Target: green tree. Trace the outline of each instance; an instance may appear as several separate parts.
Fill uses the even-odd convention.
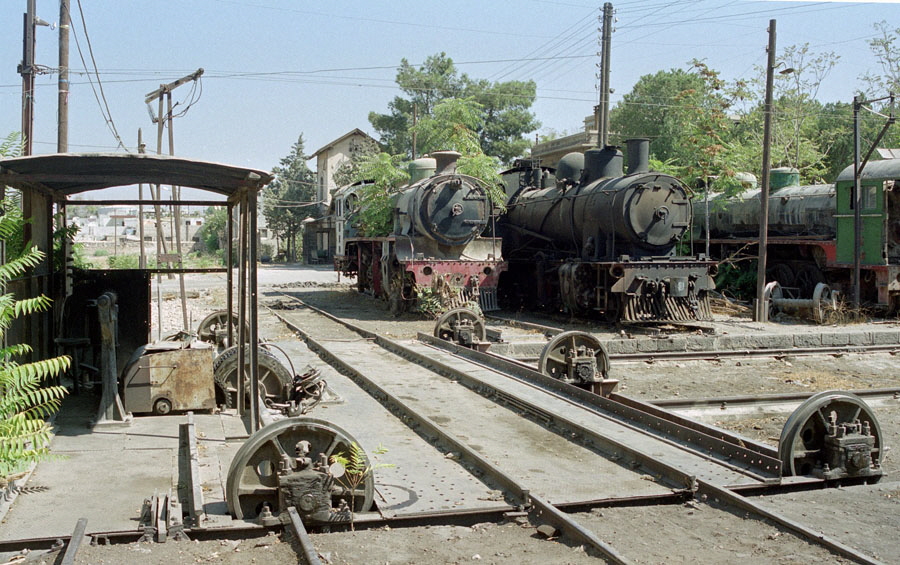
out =
[[[58,409],[67,389],[60,386],[41,387],[47,378],[57,375],[68,368],[71,360],[66,356],[20,364],[16,360],[31,354],[32,349],[27,343],[0,347],[0,483],[4,483],[15,474],[31,463],[48,457],[51,429],[46,419]],[[34,298],[17,300],[12,293],[0,294],[0,343],[15,318],[47,310],[51,301],[43,295]],[[41,263],[44,254],[32,246],[20,256],[0,265],[0,288],[5,290],[10,281]],[[0,239],[6,240],[21,230],[17,221],[5,213],[0,219]],[[5,199],[2,204],[3,210],[9,210],[17,205]]]
[[[391,232],[393,226],[392,205],[393,196],[397,193],[397,188],[408,182],[409,176],[402,166],[405,155],[392,155],[383,152],[362,158],[356,171],[354,180],[363,183],[359,190],[359,200],[361,204],[359,212],[359,232],[361,236],[375,237],[387,235]]]
[[[485,154],[482,150],[478,131],[482,129],[484,122],[483,106],[472,97],[462,99],[446,99],[435,105],[431,116],[420,121],[414,128],[422,142],[423,149],[426,153],[441,150],[454,150],[461,153],[457,169],[462,174],[470,175],[483,181],[494,204],[503,206],[506,194],[499,188],[501,180],[497,171],[500,164],[496,158]]]
[[[869,41],[869,46],[881,68],[881,74],[867,73],[860,78],[866,85],[866,95],[872,98],[884,97],[889,92],[900,93],[900,27],[893,29],[884,20],[873,25],[881,35]]]
[[[389,154],[412,154],[412,129],[414,108],[420,119],[427,119],[441,101],[453,98],[471,98],[481,105],[482,118],[476,133],[484,152],[507,163],[524,153],[531,143],[523,135],[538,128],[539,124],[530,110],[536,96],[536,84],[532,81],[493,82],[486,80],[476,80],[458,72],[452,60],[444,53],[428,56],[423,66],[416,68],[403,58],[396,76],[396,83],[406,96],[396,96],[389,104],[389,113],[370,112],[369,121],[380,136],[380,141]],[[419,146],[416,153],[424,153]]]
[[[226,242],[227,233],[227,210],[222,207],[208,207],[204,214],[204,221],[199,231],[198,235],[205,247],[206,251],[213,252],[223,248]]]
[[[308,217],[316,217],[320,215],[316,198],[316,178],[305,162],[310,158],[304,152],[304,142],[302,133],[292,147],[290,154],[280,160],[280,165],[275,167],[272,172],[275,178],[263,191],[263,211],[269,227],[287,244],[287,256],[290,261],[295,261],[297,256],[297,239],[301,229],[303,220]]]
[[[680,69],[672,69],[642,76],[634,86],[610,112],[610,141],[620,145],[630,138],[645,137],[651,139],[650,151],[654,158],[663,161],[675,158],[680,152],[683,137],[685,114],[679,107],[689,92],[693,98],[709,96],[704,80],[698,73]]]
[[[820,131],[823,106],[817,99],[819,87],[840,58],[832,52],[817,53],[810,50],[808,44],[796,46],[787,46],[776,58],[776,70],[773,85],[773,106],[771,148],[771,165],[797,168],[804,182],[823,182],[828,174],[827,156],[819,142],[830,136],[831,132]],[[741,115],[735,136],[735,143],[740,146],[734,165],[741,169],[757,172],[761,169],[764,122],[764,99],[766,83],[765,67],[757,67],[757,75],[746,90],[746,100],[750,108]]]

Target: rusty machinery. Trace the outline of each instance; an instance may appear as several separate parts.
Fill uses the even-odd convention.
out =
[[[566,383],[599,393],[610,388],[615,381],[608,378],[610,362],[608,353],[602,343],[594,336],[584,331],[567,331],[552,337],[543,348],[538,359],[537,371]],[[489,351],[490,344],[486,339],[487,333],[484,319],[479,313],[467,308],[458,308],[444,313],[436,322],[433,333],[434,337],[468,348],[484,352]]]
[[[174,411],[197,410],[213,410],[216,406],[213,372],[213,348],[208,344],[194,340],[186,341],[179,340],[155,342],[138,348],[123,370],[121,382],[123,401],[128,410],[137,413],[152,413],[164,415]]]
[[[371,508],[374,500],[374,479],[370,461],[355,439],[339,427],[323,420],[306,417],[295,417],[277,421],[265,426],[250,436],[238,450],[229,468],[226,483],[226,499],[229,511],[234,518],[271,525],[286,521],[289,507],[295,508],[305,524],[323,524],[350,523],[354,512],[365,512]]]

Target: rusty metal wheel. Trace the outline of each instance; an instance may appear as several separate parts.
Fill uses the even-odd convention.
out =
[[[850,439],[850,433],[857,429],[868,433],[874,440],[873,445],[867,453],[856,450],[855,460],[847,462],[852,476],[880,476],[883,451],[883,441],[880,427],[871,409],[862,399],[850,393],[835,391],[825,391],[814,395],[801,404],[791,415],[785,424],[779,442],[779,457],[782,462],[782,472],[784,476],[818,475],[831,479],[836,468],[828,457],[829,447]]]
[[[278,470],[285,457],[294,457],[296,443],[307,440],[310,445],[309,455],[316,457],[322,454],[329,458],[335,454],[350,458],[353,444],[360,445],[350,435],[338,426],[322,420],[304,417],[296,417],[275,422],[262,428],[249,437],[236,453],[229,468],[226,481],[226,500],[229,511],[236,519],[251,520],[257,517],[267,504],[275,515],[286,509],[279,508]],[[332,497],[332,508],[339,508],[342,499],[356,512],[368,511],[372,505],[374,497],[374,476],[369,472],[353,492],[347,492],[343,489],[336,490]],[[364,455],[365,460],[359,465],[363,468],[372,469],[368,457]]]
[[[210,314],[202,320],[198,326],[197,333],[199,340],[205,342],[215,345],[216,351],[216,356],[220,354],[231,345],[228,339],[228,310],[219,310]],[[238,327],[239,321],[237,313],[232,312],[231,319],[231,325],[233,332],[233,339],[237,341],[238,335]],[[249,327],[245,322],[244,327],[246,333],[249,334]]]
[[[605,378],[609,370],[609,356],[601,342],[594,336],[585,332],[577,331],[568,331],[553,337],[545,346],[540,354],[538,368],[544,374],[569,383],[582,384],[599,382]]]
[[[466,346],[471,345],[473,340],[468,338],[469,335],[476,340],[482,342],[486,341],[486,328],[484,319],[471,309],[465,308],[456,308],[445,313],[436,321],[433,333],[434,337]]]
[[[265,402],[284,402],[286,398],[285,392],[293,380],[289,370],[280,362],[276,356],[262,346],[258,346],[258,378],[260,394]],[[237,379],[238,347],[234,346],[226,350],[216,358],[213,365],[217,404],[223,405],[229,408],[235,407],[237,398]],[[250,403],[249,390],[249,364],[244,375],[245,402]],[[244,354],[248,359],[250,351],[249,346],[245,346]]]

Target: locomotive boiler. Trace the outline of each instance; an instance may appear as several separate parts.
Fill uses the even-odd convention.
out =
[[[770,183],[768,234],[775,236],[811,236],[834,237],[836,228],[834,215],[835,205],[835,189],[834,184],[800,185],[797,169],[783,167],[771,170]],[[711,237],[759,237],[760,188],[749,187],[737,195],[730,197],[721,194],[710,198],[709,228]],[[705,229],[705,214],[696,214],[694,220],[694,234]]]
[[[834,184],[800,185],[797,170],[787,168],[774,169],[770,177],[766,281],[777,281],[793,298],[810,298],[820,283],[826,283],[833,292],[849,296],[853,289],[854,255],[860,255],[860,300],[865,305],[893,312],[900,310],[900,218],[900,193],[895,188],[900,180],[900,158],[868,162],[860,178],[860,247],[856,246],[853,208],[854,180],[853,165],[849,166],[839,175]],[[744,256],[755,257],[758,253],[760,190],[749,186],[744,192],[732,197],[720,195],[710,199],[709,226],[710,256],[722,259]],[[702,214],[694,220],[693,238],[696,244],[704,244],[706,223]]]
[[[360,237],[355,234],[354,211],[345,209],[359,202],[354,189],[338,197],[338,254],[335,259],[336,269],[347,275],[357,275],[358,290],[385,298],[394,313],[402,312],[417,302],[424,288],[429,288],[439,299],[444,310],[476,301],[482,310],[498,309],[496,291],[499,274],[507,269],[501,255],[500,239],[481,235],[493,224],[493,205],[481,180],[456,172],[457,152],[444,151],[432,153],[433,157],[415,161],[410,165],[411,184],[403,188],[393,199],[393,230],[383,237]]]
[[[711,318],[707,293],[714,285],[715,264],[704,257],[677,256],[676,246],[691,225],[692,208],[688,188],[675,177],[648,171],[647,143],[642,140],[631,144],[629,174],[623,174],[623,155],[618,149],[611,147],[566,155],[561,161],[553,180],[532,168],[528,171],[511,171],[530,179],[510,197],[504,224],[504,255],[510,263],[509,279],[513,297],[552,307],[557,299],[567,311],[578,314],[601,313],[611,320],[628,322],[702,320]]]

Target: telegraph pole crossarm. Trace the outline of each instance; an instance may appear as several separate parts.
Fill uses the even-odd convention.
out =
[[[161,86],[157,89],[147,94],[145,98],[145,103],[149,104],[160,97],[164,94],[169,93],[179,86],[198,79],[204,74],[204,68],[199,68],[197,71],[170,83]]]
[[[854,242],[854,259],[852,287],[853,291],[853,307],[858,310],[860,306],[860,288],[862,241],[861,198],[861,175],[873,152],[889,128],[895,121],[893,110],[895,95],[892,91],[888,96],[867,100],[862,100],[858,97],[854,97],[853,106],[854,152],[854,173],[853,194],[851,200],[853,208]],[[860,141],[859,112],[867,104],[889,100],[890,111],[886,122],[876,138],[869,148],[864,158],[860,160]]]

